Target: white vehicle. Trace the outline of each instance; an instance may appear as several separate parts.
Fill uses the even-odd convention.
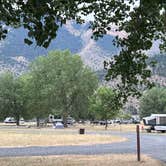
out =
[[[7,117],[6,119],[5,117],[4,123],[16,123],[16,120],[12,117]]]
[[[6,117],[4,121],[4,123],[16,123],[16,121],[14,117]],[[24,119],[22,118],[20,118],[20,124],[24,124]]]
[[[53,128],[62,129],[64,128],[64,126],[61,122],[57,122],[53,124]]]
[[[55,119],[54,115],[50,114],[48,120],[50,123],[54,123],[59,122],[63,123],[63,119],[62,118],[56,119]],[[71,125],[75,123],[75,121],[72,117],[68,116],[67,120],[67,124]]]
[[[152,130],[157,131],[166,132],[166,114],[150,114],[152,115],[148,117],[144,117],[143,120],[144,125],[149,126],[149,128],[145,129],[148,131],[146,132],[151,132]]]

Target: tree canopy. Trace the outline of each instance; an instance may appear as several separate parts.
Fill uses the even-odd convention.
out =
[[[166,113],[166,89],[164,88],[155,87],[150,90],[146,91],[142,97],[140,103],[140,113],[141,117],[150,116],[152,114],[159,114]]]
[[[55,114],[59,112],[63,118],[65,126],[67,122],[67,117],[72,115],[72,116],[77,119],[86,117],[88,106],[88,98],[91,96],[98,85],[98,80],[95,74],[91,70],[84,66],[82,62],[80,57],[76,55],[72,55],[69,51],[53,51],[48,54],[48,56],[42,57],[38,57],[32,64],[30,68],[29,90],[30,98],[30,102],[31,108],[34,108],[32,112],[36,117],[42,117],[42,112],[44,116],[45,115],[51,113]]]
[[[19,125],[19,122],[20,118],[25,116],[26,114],[25,102],[24,87],[23,83],[20,78],[15,78],[13,74],[9,72],[6,72],[0,75],[0,115],[4,118],[10,116],[14,117],[16,120],[17,125]]]
[[[120,103],[116,93],[110,88],[108,87],[99,87],[92,97],[90,99],[90,104],[89,109],[92,113],[93,114],[94,112],[95,118],[101,120],[105,120],[106,122],[106,130],[107,128],[107,120],[115,118],[118,115],[120,107],[121,107],[121,103]]]
[[[89,97],[93,95],[94,92],[98,86],[98,79],[95,73],[90,70],[89,68],[84,65],[79,55],[73,55],[68,51],[52,51],[46,56],[41,56],[37,58],[30,65],[28,71],[20,76],[16,76],[10,72],[0,73],[0,114],[3,120],[6,117],[14,117],[18,125],[20,117],[24,117],[26,119],[31,119],[36,118],[38,127],[40,124],[40,119],[44,120],[48,119],[49,114],[60,115],[63,119],[65,127],[67,126],[67,120],[68,116],[71,116],[77,120],[86,119],[88,115]]]
[[[105,62],[105,67],[108,71],[106,78],[107,80],[120,78],[121,82],[117,84],[117,88],[120,89],[120,96],[125,99],[130,95],[140,95],[140,86],[144,85],[148,87],[152,86],[151,82],[146,79],[151,76],[151,72],[147,67],[146,61],[148,57],[145,51],[149,50],[152,46],[154,41],[160,41],[160,50],[165,51],[166,49],[166,4],[165,0],[157,0],[153,1],[149,0],[97,0],[44,0],[41,1],[37,0],[1,0],[0,7],[0,39],[5,39],[7,32],[6,26],[11,26],[16,28],[22,26],[28,30],[28,35],[24,40],[26,44],[31,44],[35,41],[38,46],[48,47],[52,39],[56,37],[58,29],[69,20],[74,20],[78,23],[83,23],[85,20],[81,17],[82,15],[86,16],[92,14],[94,18],[90,23],[90,27],[93,32],[93,38],[97,39],[108,33],[111,30],[112,26],[116,27],[114,31],[125,31],[126,36],[122,38],[116,36],[114,43],[120,50],[119,54],[114,56],[114,61]]]

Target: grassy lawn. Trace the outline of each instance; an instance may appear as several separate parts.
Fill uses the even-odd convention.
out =
[[[108,131],[120,131],[125,132],[132,131],[136,131],[136,124],[120,124],[122,125],[116,124],[109,124],[108,127]],[[90,124],[92,125],[88,124],[83,125],[81,124],[76,124],[76,125],[69,127],[68,130],[71,129],[71,130],[75,130],[80,128],[84,128],[88,131],[96,131],[100,130],[101,131],[105,130],[105,126],[103,125],[96,125]],[[36,122],[29,122],[27,124],[27,122],[21,125],[23,129],[24,128],[27,126],[32,126],[30,127],[34,128],[36,124]],[[8,124],[0,123],[0,127],[5,127],[9,129],[14,127],[16,127],[16,125],[14,124]],[[52,128],[52,124],[48,124],[49,128]]]
[[[122,125],[116,124],[110,124],[112,125],[108,125],[108,129],[106,130],[111,131],[121,131],[123,132],[136,131],[136,124],[120,124]],[[105,130],[105,126],[103,125],[78,125],[74,127],[77,128],[86,128],[86,130],[92,131],[96,131],[103,130],[101,131]]]
[[[0,139],[1,137],[0,146],[3,147],[9,147],[14,146],[18,147],[25,146],[48,146],[67,145],[88,145],[100,143],[100,144],[105,143],[111,143],[124,141],[127,139],[120,137],[116,136],[104,135],[91,135],[87,134],[83,135],[78,134],[78,132],[72,132],[71,130],[65,129],[58,130],[52,129],[4,129],[0,131]]]
[[[26,127],[30,125],[29,124],[25,124],[19,127],[16,127],[15,124],[7,124],[1,123],[0,126],[0,139],[1,137],[0,146],[3,147],[1,146],[6,147],[4,146],[10,147],[17,146],[47,146],[68,145],[83,145],[108,143],[112,143],[117,142],[126,141],[126,139],[121,137],[111,135],[107,135],[107,131],[134,132],[136,131],[136,125],[134,124],[121,124],[123,125],[116,124],[110,125],[109,124],[108,129],[109,130],[105,131],[105,127],[100,125],[84,125],[78,124],[65,129],[53,129],[51,125],[48,127],[37,129],[32,123],[30,128]],[[96,132],[96,135],[84,134],[86,135],[79,135],[78,132],[80,128],[85,128],[85,132],[89,132],[92,131]],[[104,131],[105,135],[99,135],[98,132],[100,131]]]
[[[98,135],[97,132],[100,131],[105,131],[105,127],[100,125],[75,125],[66,129],[54,129],[51,127],[38,129],[35,127],[27,128],[26,125],[28,126],[29,124],[24,125],[17,128],[14,124],[5,124],[5,125],[1,123],[0,126],[0,139],[1,137],[0,146],[2,147],[25,146],[47,146],[68,145],[85,145],[103,143],[111,143],[125,141],[126,139],[121,137],[108,135]],[[136,127],[137,126],[132,124],[128,125],[121,125],[117,124],[115,125],[109,125],[108,130],[109,131],[123,131],[121,132],[130,131],[135,131]],[[87,134],[83,135],[79,135],[78,132],[80,128],[85,128],[85,131],[95,131],[97,135],[91,135]]]
[[[141,162],[137,162],[136,159],[136,155],[132,155],[130,154],[124,155],[121,154],[117,155],[87,155],[89,156],[83,155],[73,155],[53,156],[49,156],[41,157],[43,156],[35,157],[37,156],[31,157],[26,157],[4,158],[0,158],[0,165],[3,166],[23,166],[21,165],[28,166],[125,166],[164,166],[164,164],[158,161],[144,155],[142,156],[142,160]]]

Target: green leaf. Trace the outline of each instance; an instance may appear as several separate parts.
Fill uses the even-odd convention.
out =
[[[24,41],[26,44],[31,45],[34,43],[30,40],[26,38],[25,37]]]

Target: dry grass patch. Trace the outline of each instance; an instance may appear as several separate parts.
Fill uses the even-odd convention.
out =
[[[58,156],[32,157],[25,157],[5,158],[0,158],[0,165],[3,166],[23,166],[21,165],[28,166],[103,166],[101,165],[108,166],[155,166],[164,166],[164,164],[158,161],[144,155],[142,156],[142,160],[141,162],[137,162],[136,159],[136,155],[132,155],[128,154],[126,155],[91,155],[83,155],[85,156],[77,155],[68,155]]]
[[[75,125],[70,127],[66,129],[63,130],[78,130],[80,128],[85,128],[87,132],[88,131],[102,131],[104,130],[105,132],[105,127],[104,125],[100,125],[84,124],[86,125],[79,124],[75,124]],[[136,129],[136,124],[120,124],[122,125],[116,124],[109,124],[108,127],[108,132],[109,130],[112,131],[135,131]],[[16,127],[16,125],[14,124],[8,124],[0,123],[0,125],[1,129],[5,128],[4,129],[8,128],[9,130],[11,129],[15,129]],[[31,130],[32,129],[36,128],[36,123],[32,122],[33,123],[30,122],[26,123],[25,123],[21,126],[17,128],[24,128],[25,130],[26,126],[31,126]],[[48,124],[50,130],[52,128],[52,124]]]
[[[120,124],[122,125],[116,124],[109,124],[108,127],[108,129],[106,130],[111,131],[120,131],[125,132],[136,131],[136,124]],[[104,130],[105,132],[105,126],[103,125],[78,125],[74,127],[77,128],[85,128],[86,130],[93,131],[102,131]]]
[[[1,148],[3,145],[3,147],[8,146],[6,147],[15,146],[49,146],[68,145],[83,145],[94,144],[111,143],[124,141],[127,139],[118,136],[102,135],[92,135],[84,134],[86,135],[72,134],[66,134],[60,133],[54,134],[48,133],[50,134],[44,133],[33,133],[35,134],[29,133],[15,133],[14,131],[12,132],[0,132],[0,137],[1,139],[0,144]]]

